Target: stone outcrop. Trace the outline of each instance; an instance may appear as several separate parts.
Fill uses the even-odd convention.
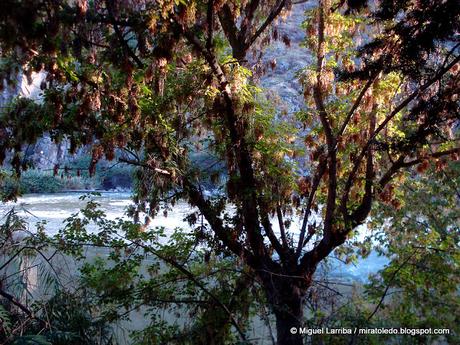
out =
[[[298,80],[297,74],[311,62],[311,57],[308,53],[307,49],[301,46],[305,38],[305,33],[300,27],[304,19],[305,11],[312,5],[306,4],[302,4],[294,5],[289,16],[284,21],[280,20],[277,29],[278,40],[274,41],[264,52],[263,62],[268,66],[265,73],[261,80],[262,86],[280,97],[284,106],[288,112],[294,112],[300,110],[303,104],[302,88]],[[283,37],[289,38],[287,42],[283,41]]]
[[[65,140],[57,144],[53,141],[49,135],[45,135],[34,144],[24,146],[23,151],[27,157],[33,168],[44,170],[53,168],[56,164],[61,165],[69,161],[77,159],[86,154],[86,150],[80,150],[76,155],[69,155],[69,142]],[[29,98],[39,102],[42,96],[42,92],[40,86],[45,76],[44,72],[37,73],[33,72],[29,79],[25,76],[17,77],[14,83],[8,84],[5,80],[3,83],[3,89],[0,95],[0,108],[4,110],[14,98],[19,96]],[[5,161],[8,162],[7,158]]]

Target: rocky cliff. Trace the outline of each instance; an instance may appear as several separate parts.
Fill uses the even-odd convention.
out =
[[[78,155],[73,156],[68,153],[69,149],[68,141],[64,141],[58,144],[54,143],[47,134],[34,144],[22,148],[35,169],[51,169],[54,165],[63,163],[70,159],[79,159]],[[14,82],[3,81],[3,89],[0,95],[0,108],[4,110],[13,99],[18,96],[27,97],[40,102],[41,94],[40,85],[44,78],[44,73],[34,73],[28,78],[18,72],[18,76]],[[84,154],[84,150],[80,154]],[[8,158],[4,161],[8,162]]]
[[[273,42],[264,52],[263,61],[267,67],[266,72],[261,79],[262,86],[274,94],[279,96],[287,110],[290,112],[299,111],[303,105],[302,89],[298,79],[297,75],[301,69],[311,62],[311,57],[305,48],[301,46],[305,38],[305,32],[301,29],[301,25],[304,20],[305,12],[311,6],[308,2],[301,4],[293,5],[292,9],[288,17],[284,20],[280,19],[276,28],[278,39]]]

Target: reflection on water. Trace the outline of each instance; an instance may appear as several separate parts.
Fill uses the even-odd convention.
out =
[[[64,225],[64,220],[84,207],[87,201],[78,199],[84,193],[68,193],[44,194],[40,194],[26,195],[18,199],[16,203],[8,203],[0,205],[0,220],[13,206],[17,210],[20,216],[24,217],[29,224],[29,230],[33,232],[36,222],[46,220],[46,230],[49,235],[55,235]],[[377,271],[383,267],[388,261],[385,257],[380,257],[375,253],[371,253],[368,258],[362,259],[355,265],[346,265],[337,260],[331,259],[331,265],[334,276],[339,276],[353,280],[358,280],[362,281],[366,280],[368,275]],[[95,200],[100,204],[100,208],[106,213],[107,218],[112,219],[120,217],[127,217],[125,213],[128,206],[132,204],[129,192],[102,192],[100,196],[94,196]],[[190,228],[188,223],[183,219],[194,209],[185,202],[178,202],[172,210],[168,211],[167,218],[161,213],[153,219],[150,225],[152,227],[164,227],[168,232],[178,227],[186,230]],[[294,237],[298,236],[295,229],[300,227],[300,218],[293,221],[299,225],[293,224],[291,230]],[[367,230],[363,228],[359,237],[363,238]],[[274,231],[277,232],[277,222],[274,222]],[[88,231],[96,231],[97,229],[88,227]]]

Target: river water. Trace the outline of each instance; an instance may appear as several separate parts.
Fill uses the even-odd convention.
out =
[[[65,219],[77,212],[86,205],[86,201],[80,200],[81,192],[65,192],[67,193],[44,194],[34,194],[22,196],[14,203],[0,204],[0,224],[5,214],[14,207],[18,214],[28,221],[30,231],[34,231],[35,225],[38,221],[46,220],[46,232],[50,235],[55,235],[59,229],[63,228]],[[379,257],[376,253],[372,253],[365,259],[361,259],[355,264],[346,264],[334,259],[329,260],[331,273],[334,277],[338,277],[349,280],[354,280],[362,282],[366,281],[369,274],[375,273],[385,265],[388,261],[385,257]],[[125,213],[128,206],[132,203],[129,192],[102,192],[100,196],[94,197],[106,214],[108,219],[114,219],[118,217],[126,217]],[[166,233],[177,227],[185,229],[189,228],[188,224],[184,219],[193,209],[186,202],[180,202],[165,216],[161,213],[151,221],[150,227],[165,227]],[[298,226],[292,226],[294,230]],[[275,226],[278,222],[273,222]]]
[[[67,192],[63,193],[43,194],[31,194],[20,197],[15,203],[11,202],[0,205],[0,219],[10,210],[14,207],[18,214],[25,219],[29,223],[30,231],[34,231],[34,225],[39,221],[46,221],[46,232],[50,235],[54,235],[64,226],[64,222],[67,218],[76,213],[85,206],[88,200],[80,200],[81,195],[87,195],[83,192]],[[93,199],[100,204],[100,209],[104,211],[108,219],[127,218],[125,213],[128,206],[133,204],[130,198],[131,194],[128,192],[103,192],[98,196],[92,196]],[[177,204],[167,217],[162,214],[154,218],[150,225],[153,227],[161,226],[169,230],[179,227],[184,227],[189,225],[183,220],[192,208],[183,202]]]

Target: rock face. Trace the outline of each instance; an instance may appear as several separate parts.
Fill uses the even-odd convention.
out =
[[[311,62],[311,57],[308,53],[306,48],[300,47],[305,38],[305,33],[300,27],[304,19],[304,12],[312,5],[308,3],[294,5],[289,17],[284,21],[280,21],[277,28],[279,40],[274,42],[265,50],[263,61],[270,67],[261,79],[262,86],[278,95],[287,111],[292,112],[300,110],[303,104],[302,88],[298,80],[297,74],[303,68]],[[285,43],[282,37],[286,37],[290,40]]]
[[[278,40],[274,40],[268,48],[264,50],[262,60],[265,71],[260,81],[262,87],[266,89],[272,99],[279,98],[280,102],[279,110],[285,110],[290,113],[300,110],[303,104],[302,89],[296,74],[309,63],[311,59],[306,50],[300,46],[305,37],[305,33],[300,27],[303,20],[305,10],[311,5],[305,3],[293,5],[291,13],[285,20],[279,19],[277,29]],[[47,134],[34,145],[24,149],[34,167],[38,169],[52,169],[55,164],[62,165],[69,161],[80,159],[87,155],[87,150],[81,150],[75,155],[68,154],[69,144],[65,141],[55,144]],[[0,107],[4,107],[12,98],[20,95],[40,101],[41,94],[40,85],[44,77],[44,73],[33,73],[29,80],[25,76],[19,77],[14,86],[8,86],[4,81],[4,87],[0,95]],[[283,37],[288,37],[290,42],[284,41]]]
[[[54,143],[49,136],[43,136],[34,146],[32,152],[26,152],[29,154],[29,158],[33,163],[34,168],[39,169],[48,169],[52,167],[56,164],[61,164],[68,160],[69,156],[68,151],[70,147],[69,143],[66,140],[58,144]]]
[[[41,97],[41,91],[40,86],[45,76],[44,72],[37,73],[33,72],[29,78],[19,73],[13,83],[8,84],[6,80],[3,80],[3,85],[2,90],[0,93],[0,107],[3,108],[11,101],[11,99],[19,95],[21,96],[30,98],[39,101]]]
[[[69,160],[76,159],[85,154],[84,150],[75,155],[69,155],[69,143],[65,140],[58,144],[53,142],[49,135],[46,135],[32,145],[25,145],[23,149],[28,159],[34,168],[39,169],[52,169],[57,164],[63,164]],[[18,77],[13,85],[9,85],[4,81],[2,92],[0,94],[0,108],[5,108],[11,100],[18,96],[29,98],[39,102],[42,96],[42,92],[40,86],[45,76],[44,72],[37,73],[33,72],[29,80],[26,76]]]

